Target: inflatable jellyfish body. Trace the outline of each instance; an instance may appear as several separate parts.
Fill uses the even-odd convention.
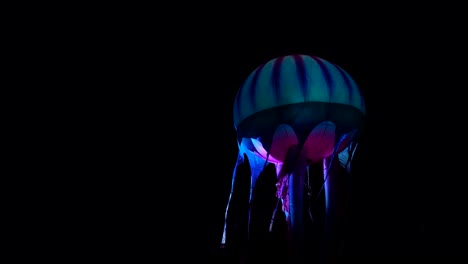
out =
[[[334,167],[342,167],[341,171],[349,174],[358,136],[364,124],[365,104],[358,86],[348,73],[337,65],[317,57],[306,55],[289,55],[273,59],[256,68],[247,78],[241,86],[234,101],[233,114],[239,152],[233,175],[233,186],[237,167],[248,159],[251,173],[250,202],[252,201],[256,180],[267,164],[275,164],[277,180],[277,195],[288,224],[291,245],[299,251],[304,244],[304,217],[307,213],[304,209],[305,186],[308,175],[308,165],[321,163],[323,174],[323,189],[325,200],[325,222],[332,223],[337,216],[336,212],[342,207],[343,200],[339,194],[344,181],[334,174]],[[329,231],[334,227],[331,223],[325,231]],[[226,229],[224,231],[222,244],[226,239]],[[226,210],[226,219],[229,206],[229,201]]]

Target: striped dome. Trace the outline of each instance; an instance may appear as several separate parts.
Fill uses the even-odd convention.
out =
[[[260,111],[286,105],[307,102],[327,102],[348,105],[354,107],[365,115],[365,104],[357,85],[347,72],[338,66],[323,59],[317,57],[306,55],[289,55],[273,59],[255,69],[248,77],[240,88],[235,99],[233,112],[234,116],[234,125],[236,127],[246,118]]]

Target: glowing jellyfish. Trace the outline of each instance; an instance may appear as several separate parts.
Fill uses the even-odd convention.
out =
[[[325,234],[331,234],[343,204],[342,185],[346,184],[344,177],[350,174],[351,162],[357,145],[359,133],[363,128],[365,113],[365,104],[358,86],[348,73],[338,66],[321,58],[307,55],[289,55],[273,59],[256,68],[248,77],[240,88],[234,102],[233,113],[239,151],[233,174],[232,185],[234,186],[237,167],[245,161],[244,155],[248,158],[251,174],[250,199],[251,203],[257,179],[267,164],[275,164],[277,180],[277,195],[288,224],[291,247],[299,254],[304,246],[304,220],[309,213],[304,208],[304,198],[307,193],[307,183],[313,175],[309,175],[308,168],[313,164],[321,164],[322,190],[324,196]],[[226,223],[222,240],[223,245],[226,241]],[[232,195],[232,190],[226,210],[226,219]]]

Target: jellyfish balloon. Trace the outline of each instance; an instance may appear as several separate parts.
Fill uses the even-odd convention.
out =
[[[305,196],[310,195],[307,190],[309,178],[320,177],[321,186],[319,190],[323,197],[324,241],[333,239],[332,235],[345,202],[343,185],[347,184],[347,178],[350,174],[354,155],[366,113],[364,100],[360,90],[356,83],[344,69],[324,59],[310,55],[296,54],[274,58],[256,68],[247,78],[241,86],[234,101],[233,118],[237,137],[238,155],[233,174],[231,192],[227,203],[222,244],[226,243],[226,227],[229,205],[233,195],[237,168],[247,161],[250,168],[250,204],[254,196],[256,181],[266,166],[273,163],[276,173],[276,195],[288,227],[288,239],[292,254],[300,255],[307,251],[305,241],[305,219],[314,217],[307,209]],[[309,169],[311,165],[320,167],[318,175],[310,175]],[[272,212],[272,224],[276,212]]]

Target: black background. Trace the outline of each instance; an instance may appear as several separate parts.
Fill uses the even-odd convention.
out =
[[[315,5],[310,13],[298,7],[274,13],[263,12],[261,18],[257,12],[186,12],[164,18],[151,12],[108,12],[97,22],[86,26],[86,30],[64,42],[76,58],[78,71],[72,74],[81,90],[79,97],[84,99],[76,113],[82,126],[77,126],[85,150],[79,155],[84,178],[81,183],[87,187],[78,191],[70,219],[77,224],[71,233],[80,241],[69,256],[84,256],[98,253],[93,258],[155,262],[167,258],[225,262],[219,249],[224,217],[237,151],[232,116],[232,106],[236,92],[245,78],[259,65],[278,56],[293,54],[314,55],[339,65],[353,77],[362,90],[367,104],[368,115],[362,147],[359,151],[358,171],[352,181],[352,219],[344,251],[346,256],[467,256],[467,234],[463,156],[463,115],[461,92],[464,88],[460,81],[463,72],[458,64],[462,59],[457,35],[429,15],[424,20],[415,18],[415,11],[383,14],[379,12],[351,11],[346,7],[321,9]]]

